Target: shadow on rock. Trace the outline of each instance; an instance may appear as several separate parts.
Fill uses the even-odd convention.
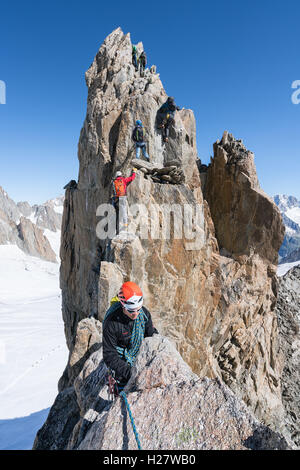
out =
[[[253,450],[288,450],[289,448],[285,439],[277,433],[266,427],[262,427],[255,430],[252,435],[247,438],[242,444],[247,448]]]

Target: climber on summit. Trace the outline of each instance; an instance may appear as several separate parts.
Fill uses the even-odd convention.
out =
[[[138,52],[136,46],[133,45],[132,48],[132,62],[134,66],[136,71],[138,71]]]
[[[106,312],[103,322],[103,360],[112,373],[116,382],[117,392],[121,391],[129,380],[131,373],[131,368],[139,352],[142,341],[144,337],[149,337],[158,332],[153,325],[150,312],[143,306],[143,294],[139,286],[133,282],[125,282],[121,287],[117,296],[112,299],[110,308]]]
[[[147,60],[145,51],[142,51],[139,58],[140,74],[142,76],[144,76],[144,73],[147,62]]]
[[[137,170],[136,168],[133,168],[132,173],[130,177],[124,177],[121,171],[116,171],[115,178],[113,182],[113,204],[117,211],[117,227],[119,226],[118,232],[122,231],[128,226],[127,209],[127,186],[135,179]]]
[[[169,134],[169,129],[170,125],[175,123],[175,114],[176,110],[182,109],[178,107],[175,103],[175,101],[173,97],[168,97],[167,101],[159,108],[158,113],[158,128],[162,129],[163,136],[163,140],[164,142],[168,142]]]
[[[141,120],[136,120],[136,125],[132,133],[132,138],[136,144],[136,159],[140,159],[140,152],[142,149],[143,155],[149,162],[149,155],[148,155],[146,150],[145,135],[145,128],[144,128]]]

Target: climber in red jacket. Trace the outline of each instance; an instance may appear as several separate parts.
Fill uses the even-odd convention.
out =
[[[119,232],[126,229],[128,225],[127,208],[127,186],[135,179],[136,175],[136,168],[133,168],[131,176],[127,177],[123,176],[121,171],[117,171],[113,183],[113,194],[114,192],[113,201],[114,206],[117,210],[118,223],[119,227]]]

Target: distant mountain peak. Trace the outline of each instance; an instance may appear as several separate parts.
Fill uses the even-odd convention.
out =
[[[278,194],[273,197],[273,199],[275,203],[279,208],[282,212],[286,212],[289,209],[291,209],[295,207],[299,207],[300,209],[300,201],[295,197],[291,195],[279,194]]]
[[[300,252],[299,250],[300,246],[300,202],[295,196],[282,194],[278,194],[273,197],[274,202],[278,207],[281,213],[283,221],[285,225],[286,231],[284,241],[279,251],[280,263],[285,263],[290,262],[290,260],[296,261],[299,260]]]
[[[33,256],[37,256],[48,261],[56,261],[58,254],[58,247],[62,218],[64,196],[60,196],[56,198],[46,201],[44,204],[31,206],[27,201],[23,201],[16,203],[11,199],[6,191],[0,185],[0,245],[12,244],[16,245],[25,252]]]

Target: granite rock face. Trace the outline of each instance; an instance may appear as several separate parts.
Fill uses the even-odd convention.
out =
[[[177,111],[168,144],[163,143],[160,131],[155,124],[157,111],[167,97],[158,74],[146,70],[144,77],[136,73],[131,61],[131,39],[118,28],[106,38],[86,75],[88,90],[87,113],[79,139],[78,156],[80,163],[78,185],[67,186],[63,218],[61,252],[61,283],[66,336],[71,356],[74,351],[78,323],[89,316],[103,320],[111,296],[116,294],[121,283],[130,280],[138,283],[143,290],[146,306],[151,312],[158,332],[174,340],[179,353],[197,375],[222,381],[255,412],[257,418],[275,429],[281,429],[283,414],[280,380],[284,357],[280,354],[277,319],[274,312],[278,290],[276,272],[277,252],[285,233],[279,211],[259,187],[253,156],[240,141],[225,133],[221,142],[214,145],[215,155],[203,179],[198,168],[195,120],[191,110]],[[111,239],[99,238],[99,225],[104,215],[98,208],[110,203],[112,179],[118,169],[128,176],[136,163],[131,135],[136,119],[141,119],[145,125],[150,163],[147,173],[141,170],[147,163],[140,164],[135,180],[128,186],[129,226],[126,236],[116,235]],[[184,178],[180,184],[152,180],[152,165],[158,170],[172,165],[180,169]],[[74,380],[67,366],[61,388],[73,386]],[[113,218],[107,217],[108,225]]]
[[[52,262],[56,262],[56,256],[52,249],[50,244],[47,238],[43,235],[43,231],[40,229],[28,219],[24,217],[21,217],[20,222],[17,227],[20,240],[23,242],[22,247],[24,251],[33,256],[40,257],[48,261]]]
[[[256,173],[253,153],[247,150],[241,141],[236,141],[230,133],[224,132],[221,142],[215,142],[214,147],[214,157],[208,170],[206,186],[206,198],[209,204],[220,249],[225,249],[231,256],[236,257],[245,255],[249,256],[253,253],[257,253],[263,259],[274,264],[278,262],[278,251],[284,238],[284,229],[279,209],[274,207],[274,202],[260,189]]]
[[[0,244],[15,244],[22,250],[29,254],[51,262],[56,262],[56,256],[48,240],[44,235],[41,229],[28,218],[32,216],[32,209],[28,202],[23,202],[16,204],[0,186]]]
[[[15,223],[20,219],[20,213],[18,207],[15,203],[9,196],[5,190],[0,186],[0,207],[2,214],[5,214],[6,218]]]
[[[183,360],[174,346],[168,339],[158,334],[144,340],[130,379],[125,390],[142,447],[144,450],[199,449],[241,450],[246,449],[290,449],[285,439],[279,434],[258,422],[242,401],[236,398],[229,388],[216,379],[199,378]],[[74,385],[66,389],[59,394],[42,429],[38,432],[33,449],[124,450],[135,450],[137,446],[129,417],[122,399],[110,400],[107,394],[107,370],[102,358],[102,347],[98,344],[98,349],[89,355],[74,381]],[[99,331],[99,325],[92,319],[88,319],[78,328],[90,333],[93,328],[96,336]],[[76,343],[76,348],[86,355],[86,349],[78,348]],[[70,403],[64,407],[68,396]],[[78,343],[83,344],[82,335]]]
[[[22,201],[17,203],[17,206],[21,214],[25,217],[30,217],[32,213],[32,208],[30,205],[27,201]]]
[[[4,189],[0,185],[0,244],[14,243],[18,244],[17,224],[19,223],[20,219],[20,214],[19,210],[17,206],[14,202],[8,195]]]
[[[102,343],[102,327],[100,322],[92,318],[88,318],[82,320],[78,325],[76,337],[75,341],[75,345],[69,358],[67,368],[64,373],[59,382],[59,391],[63,390],[73,385],[74,381],[81,371],[92,352],[98,350]]]
[[[39,431],[34,441],[33,450],[62,450],[66,448],[70,436],[80,417],[80,411],[76,399],[76,395],[72,386],[59,393],[50,411],[46,421],[42,428]]]
[[[125,35],[119,28],[106,38],[89,69],[86,73],[86,82],[88,86],[88,101],[86,118],[80,136],[78,147],[78,156],[80,163],[78,185],[76,189],[67,189],[63,225],[61,256],[62,261],[61,278],[61,285],[63,293],[63,308],[67,330],[67,341],[71,348],[78,321],[88,315],[96,315],[98,308],[98,286],[100,262],[108,260],[107,240],[98,240],[95,229],[100,218],[96,216],[97,206],[110,202],[112,179],[118,169],[129,174],[132,167],[131,161],[135,156],[134,146],[131,137],[136,119],[141,119],[147,132],[147,145],[151,163],[160,167],[175,162],[181,165],[187,186],[198,186],[196,198],[191,192],[188,196],[197,202],[197,198],[202,201],[196,158],[195,120],[192,111],[183,109],[175,115],[175,127],[170,130],[171,139],[167,147],[162,141],[161,131],[156,128],[157,111],[167,98],[158,74],[154,74],[147,70],[142,78],[131,63],[132,46],[129,34]],[[165,197],[166,203],[173,202],[173,194],[169,192],[169,197]],[[186,188],[180,189],[176,192],[182,193]],[[181,196],[189,202],[187,195]],[[140,195],[136,201],[141,202]]]
[[[279,291],[276,312],[278,319],[280,338],[280,349],[284,359],[284,365],[282,377],[282,399],[285,411],[285,416],[284,418],[290,438],[299,449],[300,447],[300,426],[299,422],[300,410],[300,398],[299,394],[300,386],[300,299],[299,295],[300,289],[300,267],[296,266],[279,279]]]

